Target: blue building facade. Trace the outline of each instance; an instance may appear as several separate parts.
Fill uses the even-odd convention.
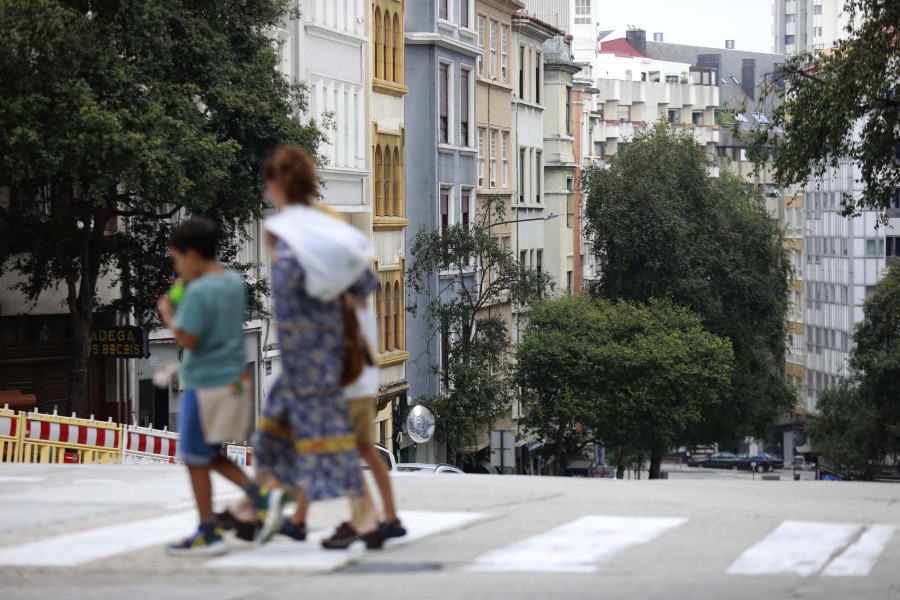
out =
[[[405,187],[407,218],[407,247],[411,247],[416,234],[423,229],[431,231],[473,218],[476,180],[475,113],[475,75],[480,51],[472,4],[467,2],[442,2],[438,0],[419,0],[406,3],[405,26],[405,81],[409,88],[405,103],[406,143],[406,170]],[[435,396],[441,392],[442,341],[435,326],[420,316],[407,315],[409,397],[412,403]],[[452,277],[449,273],[435,273],[427,292],[407,300],[423,308],[438,291],[442,278]],[[425,460],[433,457],[418,456],[416,460]]]

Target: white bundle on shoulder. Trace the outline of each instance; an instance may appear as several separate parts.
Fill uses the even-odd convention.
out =
[[[321,301],[333,301],[356,283],[366,270],[371,267],[374,253],[367,237],[363,232],[318,208],[304,205],[291,205],[265,221],[264,226],[266,230],[282,240],[290,247],[304,271],[306,294]]]

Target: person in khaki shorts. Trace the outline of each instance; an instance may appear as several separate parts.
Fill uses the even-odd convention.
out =
[[[375,446],[375,396],[378,386],[379,367],[369,364],[358,379],[343,389],[344,396],[349,399],[349,412],[360,457],[365,460],[371,470],[383,501],[385,516],[384,521],[372,524],[371,531],[358,532],[348,523],[342,523],[331,537],[323,540],[323,546],[330,549],[346,548],[358,539],[363,539],[369,549],[380,549],[386,539],[404,536],[406,532],[397,515],[387,466]],[[370,346],[378,337],[375,313],[371,303],[355,305],[357,319],[362,337]],[[305,521],[309,503],[299,501],[296,511],[282,526],[281,533],[302,541],[306,536]],[[371,502],[371,495],[367,493],[365,497],[370,503],[363,512],[373,515],[378,514]]]

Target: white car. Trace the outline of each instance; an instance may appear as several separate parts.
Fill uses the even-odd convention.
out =
[[[456,467],[446,464],[407,463],[401,463],[396,465],[396,470],[399,472],[427,472],[439,474],[443,473],[458,474],[464,474],[464,472]]]
[[[374,445],[383,459],[389,471],[397,471],[397,464],[392,454],[383,446],[376,443]],[[364,460],[360,460],[361,467],[365,470],[369,470],[368,464]]]

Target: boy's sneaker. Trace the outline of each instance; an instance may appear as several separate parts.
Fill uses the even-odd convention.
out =
[[[286,536],[298,541],[305,541],[307,537],[307,532],[305,523],[297,524],[292,523],[289,519],[285,519],[282,524],[278,533]]]
[[[166,553],[171,556],[198,556],[205,557],[222,555],[228,552],[228,547],[223,537],[224,531],[220,528],[216,528],[212,534],[204,534],[200,529],[195,534],[179,543],[170,545],[166,547]]]
[[[257,535],[257,541],[260,543],[266,543],[280,530],[284,517],[282,512],[287,501],[287,497],[284,490],[276,488],[274,489],[263,489],[260,494],[262,502],[261,506],[257,507],[257,517],[259,524],[259,531]]]
[[[227,531],[234,530],[236,537],[242,540],[251,542],[255,541],[257,536],[258,526],[256,522],[247,522],[237,519],[228,508],[225,511],[215,514],[220,527]]]

